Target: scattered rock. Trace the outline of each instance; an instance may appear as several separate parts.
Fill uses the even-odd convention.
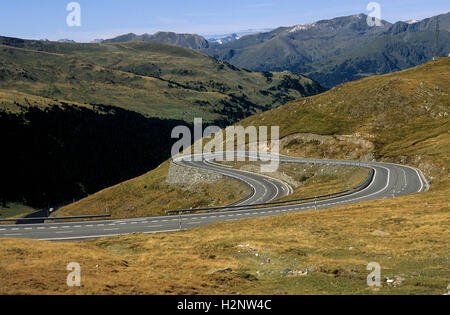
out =
[[[293,276],[301,277],[306,276],[308,275],[308,271],[306,270],[293,270],[288,273],[288,275]]]
[[[249,273],[245,272],[241,272],[240,271],[239,276],[247,280],[252,281],[256,281],[259,279],[253,275]]]
[[[347,270],[340,267],[336,268],[332,268],[330,269],[327,267],[321,266],[319,270],[320,272],[328,274],[333,276],[336,278],[342,277],[346,277],[350,278],[356,276],[358,272],[356,271],[358,270]]]
[[[221,273],[226,274],[230,274],[232,273],[232,269],[228,267],[227,268],[223,268],[211,270],[208,273],[209,275],[214,274]]]
[[[402,275],[397,275],[392,279],[391,279],[388,277],[386,277],[386,283],[391,286],[396,287],[400,286],[402,284],[405,279]]]
[[[405,279],[403,276],[399,275],[398,275],[395,277],[394,286],[400,286],[402,284]]]
[[[447,287],[447,291],[449,292],[445,293],[444,294],[444,295],[449,296],[450,294],[450,283]]]
[[[385,237],[391,236],[392,235],[388,232],[380,231],[381,230],[377,230],[373,232],[372,231],[372,235],[376,236]]]

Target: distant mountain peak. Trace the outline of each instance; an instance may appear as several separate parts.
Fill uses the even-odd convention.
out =
[[[218,38],[211,38],[207,40],[210,41],[210,42],[222,45],[223,44],[229,43],[240,39],[242,37],[235,33],[232,33],[232,34]]]
[[[72,40],[65,38],[67,39],[60,39],[56,42],[67,43],[76,43],[76,41]]]
[[[327,19],[305,24],[296,25],[288,29],[288,33],[296,33],[304,31],[315,30],[315,29],[324,31],[329,29],[334,30],[340,29],[345,27],[349,25],[359,24],[365,24],[368,16],[364,13],[347,16],[339,17],[331,19]],[[390,24],[387,22],[383,21],[383,24]],[[368,29],[371,26],[367,25]]]
[[[207,40],[203,37],[199,35],[195,34],[182,34],[173,32],[163,31],[159,31],[151,35],[147,33],[141,35],[137,35],[133,33],[126,34],[110,39],[102,41],[105,43],[126,42],[131,41],[154,42],[177,45],[180,46],[196,50],[208,48],[209,45]]]
[[[368,16],[362,13],[358,14],[357,14],[350,16],[354,18],[361,19],[366,17]]]

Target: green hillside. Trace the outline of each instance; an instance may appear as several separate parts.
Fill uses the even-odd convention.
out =
[[[254,73],[238,69],[230,65],[189,49],[171,45],[139,42],[108,44],[79,44],[33,41],[0,37],[0,89],[18,91],[32,95],[54,99],[89,104],[101,104],[119,107],[149,116],[184,120],[190,122],[195,117],[202,117],[205,121],[233,122],[258,112],[279,106],[291,100],[318,93],[324,90],[319,85],[306,77],[288,74],[272,73]]]

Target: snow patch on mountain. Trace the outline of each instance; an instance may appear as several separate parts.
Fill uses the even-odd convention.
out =
[[[215,43],[220,45],[232,42],[240,39],[242,37],[238,35],[234,33],[234,34],[229,35],[224,37],[218,38],[209,38],[208,41],[212,43]]]
[[[290,29],[289,32],[290,33],[294,33],[296,32],[308,30],[315,27],[317,25],[314,21],[313,23],[310,23],[301,25],[297,25]]]
[[[421,22],[421,20],[416,20],[415,19],[406,21],[404,22],[408,24],[413,24]]]

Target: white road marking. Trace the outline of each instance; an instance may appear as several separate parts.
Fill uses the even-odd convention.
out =
[[[55,241],[70,240],[91,239],[106,237],[110,237],[133,234],[131,233],[123,233],[121,234],[104,234],[100,235],[84,236],[71,237],[53,238],[44,238],[38,240],[47,241]],[[180,230],[176,229],[172,229],[174,230],[167,230],[151,232],[143,232],[143,234],[153,234],[162,233],[177,232]]]

